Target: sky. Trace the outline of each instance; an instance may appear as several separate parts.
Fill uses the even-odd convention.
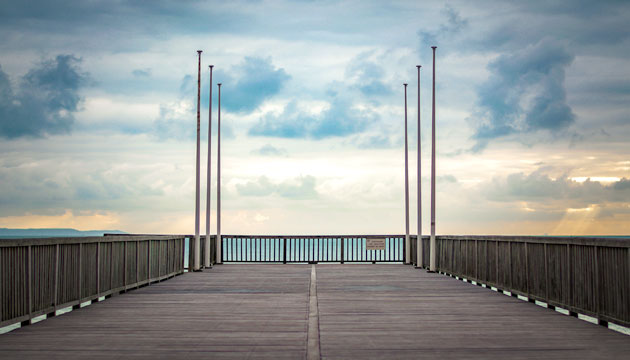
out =
[[[222,234],[401,234],[405,233],[404,142],[404,83],[408,83],[408,131],[411,234],[418,232],[418,144],[417,67],[421,64],[420,111],[422,233],[430,232],[432,46],[436,46],[436,229],[438,234],[630,235],[630,3],[622,1],[264,1],[0,1],[0,228],[72,227],[78,229],[116,229],[136,233],[194,234],[197,50],[202,50],[201,133],[201,233],[205,228],[209,85],[208,65],[213,64],[211,232],[216,233],[217,82],[221,82]]]

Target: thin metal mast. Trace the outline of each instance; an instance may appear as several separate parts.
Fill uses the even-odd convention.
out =
[[[421,65],[417,65],[418,84],[417,111],[417,177],[417,224],[418,228],[417,233],[417,243],[416,250],[417,248],[416,266],[420,268],[423,267],[422,229],[422,221],[421,183],[421,98],[420,75]]]
[[[209,126],[208,131],[208,148],[207,171],[207,187],[206,226],[205,253],[205,267],[211,267],[210,246],[210,229],[211,207],[211,153],[212,115],[212,85],[213,65],[209,65],[209,118],[208,122]]]
[[[436,184],[435,185],[436,175],[436,122],[435,118],[436,114],[435,99],[435,65],[436,67],[435,60],[436,46],[432,46],[433,52],[433,68],[432,91],[432,152],[431,175],[431,227],[430,250],[430,266],[429,271],[434,272],[436,271],[436,241],[435,237],[436,231],[435,216],[436,194],[435,190]]]
[[[198,76],[197,109],[197,130],[196,134],[197,138],[196,149],[196,185],[195,208],[195,243],[193,248],[194,254],[194,259],[193,270],[195,271],[200,270],[200,105],[201,61],[201,56],[202,50],[198,50]]]
[[[221,83],[218,83],[218,121],[217,158],[217,237],[216,241],[217,255],[217,263],[220,264],[222,263],[221,244]]]
[[[405,134],[405,217],[406,221],[405,254],[405,264],[409,264],[411,261],[410,241],[409,218],[409,192],[408,169],[408,156],[407,121],[407,83],[404,83],[405,111],[405,124],[404,128]]]

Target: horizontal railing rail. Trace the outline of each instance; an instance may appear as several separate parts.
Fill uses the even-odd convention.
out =
[[[83,303],[172,277],[184,271],[184,254],[185,238],[181,236],[136,236],[119,235],[99,237],[46,238],[20,239],[0,239],[0,327],[16,323],[29,324],[33,318],[43,315],[54,316],[58,309],[72,306],[78,308]]]
[[[630,239],[626,238],[509,236],[437,236],[436,241],[436,263],[438,271],[470,280],[526,297],[531,301],[539,301],[547,303],[551,307],[560,307],[574,314],[580,313],[597,318],[601,325],[609,322],[628,327],[630,326]],[[429,237],[422,236],[423,254],[419,266],[428,267],[430,254],[429,247]],[[416,240],[415,236],[412,242],[412,262],[417,265]]]
[[[281,236],[261,235],[222,235],[222,256],[223,262],[291,263],[318,263],[333,262],[337,263],[368,262],[374,263],[391,262],[404,262],[405,250],[404,235],[303,235],[285,235]],[[366,244],[368,239],[385,239],[383,250],[368,250]]]

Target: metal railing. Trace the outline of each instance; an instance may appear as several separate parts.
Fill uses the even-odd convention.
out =
[[[269,236],[247,235],[222,235],[222,262],[290,263],[322,263],[326,262],[345,263],[357,262],[372,263],[393,262],[397,263],[404,262],[405,251],[404,235],[346,235],[314,236],[310,235],[302,236]],[[385,239],[385,248],[381,250],[368,250],[366,246],[367,239],[378,239]]]
[[[20,322],[27,324],[35,317],[42,315],[54,316],[57,310],[71,306],[78,307],[83,303],[172,277],[184,272],[184,236],[159,236],[120,236],[24,239],[0,239],[0,327]]]
[[[531,301],[539,300],[551,306],[563,308],[575,314],[580,313],[598,318],[600,324],[607,322],[615,323],[626,327],[630,327],[630,239],[571,237],[497,236],[438,236],[436,240],[437,270],[444,273],[464,278],[526,297]],[[429,263],[429,237],[423,237],[423,258],[419,265],[426,268]],[[412,263],[417,264],[415,236],[412,242]]]

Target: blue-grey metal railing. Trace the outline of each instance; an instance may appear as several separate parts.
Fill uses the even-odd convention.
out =
[[[222,235],[222,262],[290,263],[322,263],[326,262],[343,263],[361,262],[373,263],[392,262],[397,263],[404,262],[405,250],[404,235],[357,235],[303,236],[274,236],[242,235]],[[385,239],[385,247],[381,250],[368,250],[366,246],[367,239],[378,239]]]

